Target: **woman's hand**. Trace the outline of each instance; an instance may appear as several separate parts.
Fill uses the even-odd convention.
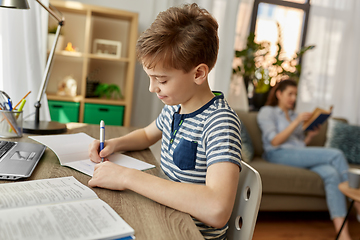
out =
[[[312,113],[307,112],[303,112],[303,113],[298,114],[297,118],[290,123],[284,130],[278,133],[277,134],[271,141],[272,146],[278,146],[286,142],[289,137],[297,128],[302,122],[308,120],[311,116]]]
[[[319,133],[321,126],[322,125],[319,125],[315,127],[314,126],[313,130],[311,130],[307,131],[307,136],[311,137],[312,138],[318,134],[319,134]]]
[[[108,161],[104,162],[96,165],[92,179],[89,180],[88,185],[91,187],[98,187],[105,188],[113,190],[125,190],[126,188],[126,183],[127,175],[134,169],[130,169],[116,164]]]
[[[311,130],[307,131],[306,137],[304,141],[307,146],[315,135],[316,136],[319,133],[321,125],[319,125],[315,127],[314,126],[313,130]]]
[[[308,112],[305,112],[298,114],[297,118],[295,120],[299,123],[303,122],[307,120],[311,117],[312,113]]]
[[[321,126],[322,125],[317,125],[317,126],[313,128],[314,129],[307,132],[307,136],[311,135],[309,136],[313,137],[319,134]]]
[[[115,149],[115,142],[111,140],[107,140],[104,145],[106,146],[104,148],[101,152],[100,149],[100,141],[98,140],[94,140],[89,146],[88,152],[89,154],[90,159],[92,162],[99,163],[101,162],[101,158],[105,158],[113,153]]]

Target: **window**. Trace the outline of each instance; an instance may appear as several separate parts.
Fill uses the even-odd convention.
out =
[[[279,59],[286,60],[290,59],[304,46],[310,6],[309,0],[295,0],[291,1],[277,0],[254,0],[253,4],[248,1],[241,1],[239,5],[237,25],[236,28],[235,49],[240,50],[244,49],[249,32],[251,33],[255,33],[255,42],[259,43],[263,41],[266,41],[270,43],[270,51],[265,60],[266,64],[264,64],[270,66],[278,50],[277,44],[280,29],[282,43],[281,45],[283,48]],[[241,62],[239,58],[234,58],[233,67],[236,68]],[[279,78],[271,78],[271,85],[273,86]],[[271,76],[277,74],[271,72],[275,69],[271,68],[269,75]],[[293,72],[290,66],[287,70]],[[285,63],[284,69],[288,67]],[[291,62],[294,66],[297,63]],[[249,86],[245,83],[246,89]]]
[[[279,36],[279,31],[280,31],[282,50],[281,59],[290,59],[304,46],[306,34],[310,4],[308,0],[294,0],[290,1],[276,0],[255,0],[252,13],[252,17],[249,31],[255,33],[255,42],[259,42],[266,41],[270,43],[270,56],[275,56],[278,50],[277,43]],[[276,78],[271,82],[271,86],[275,84],[277,79]]]

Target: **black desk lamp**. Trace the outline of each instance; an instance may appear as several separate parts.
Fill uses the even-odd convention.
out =
[[[23,133],[40,134],[58,134],[63,133],[67,130],[66,126],[67,125],[52,121],[40,121],[40,114],[41,100],[47,86],[48,81],[50,76],[50,70],[56,47],[60,33],[61,28],[64,24],[64,16],[59,17],[49,8],[44,5],[38,0],[36,0],[53,18],[57,20],[58,25],[55,37],[47,62],[43,78],[35,105],[35,121],[24,121],[23,126]],[[29,9],[29,6],[27,0],[0,0],[0,7],[18,9]],[[57,12],[61,14],[55,7],[52,6],[50,7],[56,9]]]

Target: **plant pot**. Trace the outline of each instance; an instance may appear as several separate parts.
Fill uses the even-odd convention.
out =
[[[254,110],[258,111],[262,106],[264,106],[267,100],[269,93],[269,91],[268,91],[264,93],[256,93],[254,90],[252,101],[252,105],[253,103]]]
[[[50,51],[51,51],[52,46],[55,38],[55,34],[51,33],[49,33],[47,39],[47,50]],[[56,51],[60,51],[64,49],[64,36],[60,35],[56,46]]]
[[[99,81],[95,81],[95,80],[92,81],[87,79],[86,84],[86,98],[97,98],[98,96],[94,94],[96,89],[99,84]]]

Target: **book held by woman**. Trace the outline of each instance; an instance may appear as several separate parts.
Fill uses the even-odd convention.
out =
[[[303,130],[306,131],[312,130],[319,125],[323,124],[331,115],[333,106],[332,108],[332,105],[329,110],[325,110],[320,108],[316,108],[313,112],[310,118],[306,121],[304,121],[303,126]]]

